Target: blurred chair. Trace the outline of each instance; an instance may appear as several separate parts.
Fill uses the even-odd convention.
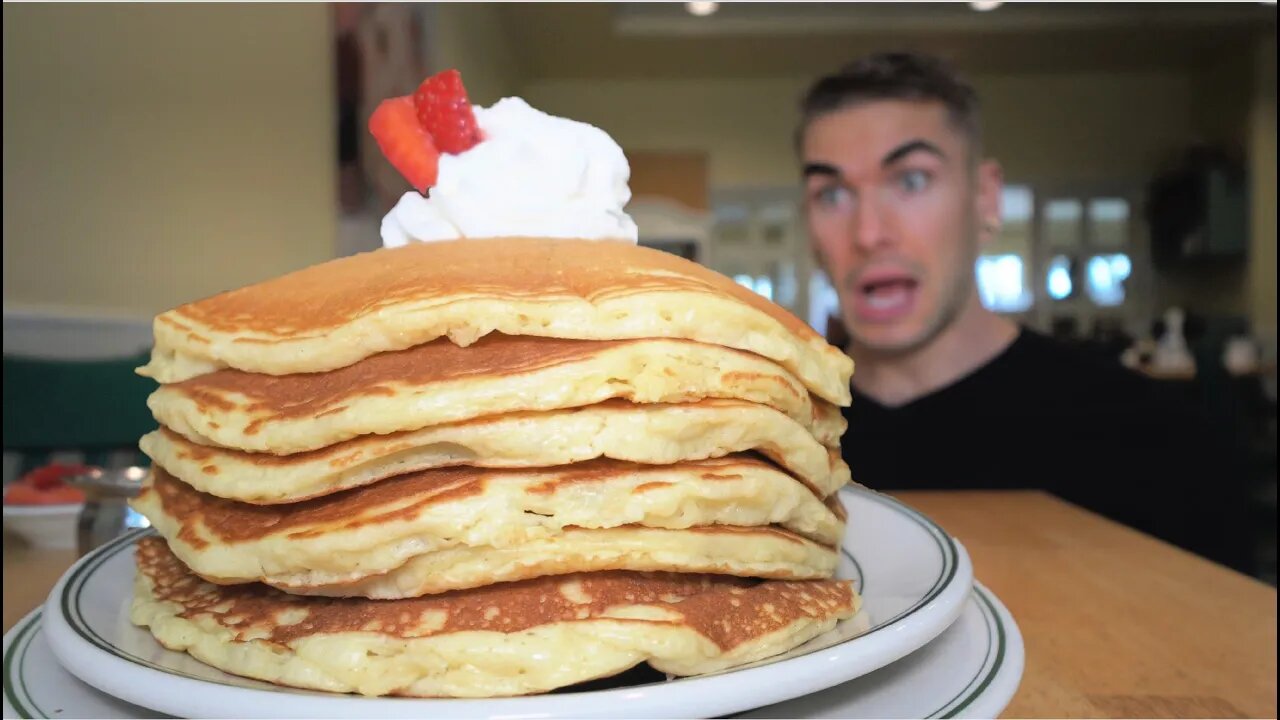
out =
[[[158,427],[146,405],[146,398],[157,386],[153,380],[137,375],[133,369],[148,362],[146,354],[135,357],[100,360],[55,360],[6,355],[3,360],[3,421],[4,483],[9,482],[34,468],[53,461],[95,465],[110,468],[150,464],[137,447],[139,436]]]

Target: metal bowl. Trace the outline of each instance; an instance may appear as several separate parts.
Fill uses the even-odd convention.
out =
[[[67,482],[85,492],[85,501],[79,515],[77,526],[77,542],[79,553],[83,555],[131,529],[150,526],[149,520],[128,506],[128,499],[137,496],[148,473],[146,468],[131,466],[117,469],[93,468],[87,472],[67,478]]]

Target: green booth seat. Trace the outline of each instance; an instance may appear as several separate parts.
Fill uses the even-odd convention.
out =
[[[148,352],[133,357],[96,360],[58,360],[8,355],[3,358],[3,435],[5,481],[9,481],[36,467],[54,461],[113,467],[150,464],[136,446],[140,436],[156,428],[157,424],[146,405],[146,397],[158,387],[155,381],[135,374],[134,370],[147,362]]]

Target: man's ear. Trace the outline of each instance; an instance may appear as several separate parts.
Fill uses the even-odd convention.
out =
[[[1001,197],[1003,186],[1003,171],[997,160],[983,160],[977,168],[976,214],[980,226],[979,239],[980,244],[987,244],[999,235],[1002,219]]]

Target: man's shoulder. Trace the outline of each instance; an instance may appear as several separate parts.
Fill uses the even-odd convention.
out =
[[[1066,394],[1082,393],[1085,397],[1100,393],[1144,395],[1150,391],[1151,380],[1122,365],[1119,360],[1075,345],[1064,342],[1027,328],[1022,328],[1020,334],[1006,354],[1006,362],[1012,372],[1028,378],[1038,386],[1054,388]]]
[[[1022,327],[1019,335],[1009,349],[1009,354],[1019,361],[1047,365],[1056,365],[1086,373],[1111,375],[1118,377],[1141,379],[1140,375],[1122,365],[1117,358],[1108,357],[1073,344],[1067,343],[1031,329]]]

